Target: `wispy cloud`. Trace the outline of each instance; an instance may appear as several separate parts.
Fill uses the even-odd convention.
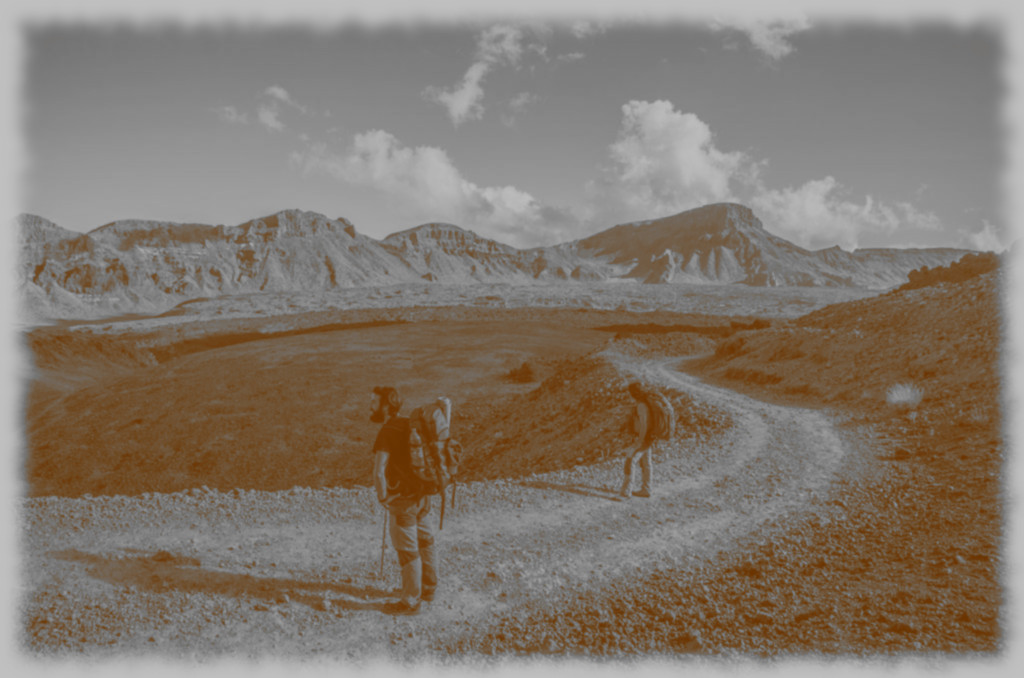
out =
[[[447,89],[431,86],[426,88],[423,93],[424,97],[441,105],[446,109],[453,124],[457,126],[467,121],[481,118],[484,111],[482,101],[484,96],[483,83],[486,76],[498,65],[518,65],[523,55],[523,31],[518,27],[502,24],[489,27],[480,33],[477,38],[476,60],[467,70],[458,86]]]
[[[372,130],[355,136],[346,152],[331,152],[325,144],[315,144],[291,155],[292,164],[306,172],[327,174],[346,184],[367,187],[400,200],[404,206],[425,220],[446,220],[476,230],[480,233],[517,246],[555,243],[563,234],[562,229],[571,225],[570,213],[543,205],[530,194],[513,186],[480,186],[466,178],[443,149],[429,146],[410,147],[403,144],[393,135],[383,130]]]
[[[450,88],[426,87],[422,95],[428,100],[442,105],[446,110],[453,124],[458,126],[467,121],[480,119],[484,113],[483,99],[484,95],[483,83],[486,77],[498,66],[519,66],[526,51],[533,51],[545,58],[546,50],[543,44],[533,42],[527,43],[523,28],[511,25],[499,24],[485,29],[478,35],[475,59],[458,85]]]
[[[484,95],[482,84],[484,78],[491,69],[489,64],[482,62],[475,62],[467,71],[458,87],[447,89],[442,89],[431,86],[426,88],[423,93],[424,97],[441,105],[445,108],[453,124],[458,126],[469,120],[481,119],[484,109],[481,102]]]
[[[517,113],[521,113],[529,106],[537,101],[538,99],[537,95],[529,92],[521,92],[512,98],[509,105],[512,110]]]
[[[266,103],[260,105],[257,110],[257,120],[268,129],[272,131],[282,131],[286,128],[279,118],[280,112],[278,107],[273,103]]]
[[[501,116],[502,123],[508,127],[514,127],[519,116],[538,100],[538,95],[528,92],[520,92],[509,101],[509,112]]]
[[[282,87],[278,85],[274,85],[267,87],[264,91],[264,95],[288,105],[305,114],[309,113],[307,107],[295,101],[287,91]]]
[[[724,19],[716,19],[711,25],[712,30],[736,30],[744,34],[755,48],[771,60],[778,61],[795,50],[789,39],[794,35],[812,27],[807,17],[801,14],[785,18],[765,19],[746,17],[732,17]],[[736,46],[727,38],[726,48],[730,49]]]
[[[269,130],[276,132],[282,132],[287,128],[281,119],[282,111],[282,105],[295,109],[304,115],[310,115],[310,109],[293,98],[286,89],[278,85],[271,85],[262,91],[259,96],[260,100],[255,111],[254,119]],[[239,111],[235,106],[222,106],[214,109],[222,121],[235,124],[245,124],[249,122],[249,114],[243,111]]]
[[[601,23],[593,21],[582,20],[573,22],[570,26],[569,31],[578,39],[583,39],[604,33],[607,29],[605,25]]]
[[[585,54],[581,52],[573,52],[569,53],[563,54],[557,56],[556,60],[563,63],[569,63],[581,60],[585,58]]]
[[[514,26],[501,24],[489,27],[478,36],[477,45],[478,59],[486,63],[495,64],[505,63],[515,65],[520,61],[523,53],[523,43],[524,35],[521,28]]]
[[[533,57],[532,71],[537,62],[548,63],[567,63],[584,59],[585,55],[578,51],[550,56],[545,42],[553,33],[551,28],[543,24],[521,25],[497,24],[482,30],[477,36],[476,50],[473,63],[468,67],[458,84],[447,88],[429,85],[422,92],[424,99],[443,106],[453,124],[457,127],[468,121],[479,120],[484,116],[485,80],[499,67],[519,67],[529,57]],[[581,38],[600,33],[605,30],[603,26],[587,22],[578,22],[569,28],[573,34]],[[506,125],[510,124],[508,115],[503,115],[502,120]]]
[[[240,112],[233,106],[221,106],[213,109],[222,121],[232,124],[248,124],[248,118],[247,114]]]

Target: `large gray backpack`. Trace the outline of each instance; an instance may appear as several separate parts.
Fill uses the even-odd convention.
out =
[[[643,402],[647,405],[649,413],[649,426],[651,438],[655,440],[667,440],[675,435],[675,412],[668,398],[661,392],[646,389],[643,394]]]
[[[421,492],[426,495],[440,494],[442,496],[441,523],[442,528],[446,502],[446,488],[452,486],[452,501],[454,506],[455,484],[457,479],[461,454],[461,444],[451,437],[450,430],[452,408],[450,399],[442,397],[427,405],[413,410],[410,416],[410,462],[413,473],[419,481]]]

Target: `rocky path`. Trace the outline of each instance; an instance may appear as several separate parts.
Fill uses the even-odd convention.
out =
[[[379,575],[383,514],[370,489],[291,490],[286,492],[206,491],[132,497],[42,498],[23,502],[23,638],[30,653],[98,656],[155,653],[195,659],[219,656],[331,658],[410,657],[471,636],[501,613],[540,609],[666,567],[699,571],[748,535],[787,514],[809,508],[832,482],[845,448],[827,419],[818,412],[772,405],[705,384],[678,371],[672,360],[639,360],[608,353],[617,370],[658,385],[711,407],[723,422],[718,434],[701,438],[680,436],[655,456],[655,498],[623,501],[614,493],[622,479],[621,458],[523,479],[471,483],[458,488],[455,509],[449,508],[438,542],[443,571],[439,598],[416,617],[392,617],[384,612],[399,579],[393,551],[386,554],[383,578]]]

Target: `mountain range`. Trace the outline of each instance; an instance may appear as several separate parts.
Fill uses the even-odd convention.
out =
[[[83,234],[63,228],[39,216],[24,214],[19,217],[19,278],[22,303],[34,316],[79,318],[119,314],[161,312],[189,299],[222,295],[304,291],[413,282],[432,283],[500,282],[509,283],[627,280],[651,284],[740,284],[758,286],[843,286],[882,289],[906,282],[910,270],[950,264],[970,250],[948,248],[843,250],[836,247],[811,252],[768,232],[750,209],[737,203],[719,203],[648,221],[621,224],[587,238],[547,247],[519,249],[488,239],[453,224],[429,223],[376,240],[359,232],[347,219],[292,209],[232,226],[138,220],[118,220]]]

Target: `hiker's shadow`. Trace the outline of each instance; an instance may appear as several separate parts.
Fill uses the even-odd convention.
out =
[[[539,481],[521,481],[519,485],[540,489],[561,491],[613,501],[623,501],[617,492],[603,487],[594,487],[582,485],[575,485],[561,484]]]
[[[188,593],[202,593],[242,598],[247,597],[262,599],[270,603],[284,602],[285,597],[315,609],[324,609],[323,603],[328,594],[336,594],[329,597],[331,609],[388,611],[390,606],[389,592],[375,588],[339,582],[313,582],[287,578],[266,578],[245,574],[203,569],[197,559],[173,555],[163,550],[150,555],[103,556],[70,549],[49,553],[54,557],[86,565],[91,576],[118,585],[134,586],[141,590],[156,592],[178,591]]]

